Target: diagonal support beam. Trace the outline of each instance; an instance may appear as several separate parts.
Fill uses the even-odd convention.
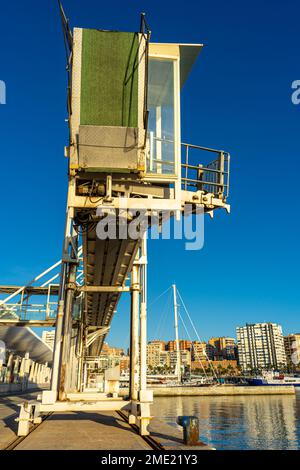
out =
[[[94,331],[91,333],[87,334],[86,339],[86,347],[88,347],[97,339],[102,336],[106,335],[110,329],[110,327],[100,327],[100,328],[95,331]]]

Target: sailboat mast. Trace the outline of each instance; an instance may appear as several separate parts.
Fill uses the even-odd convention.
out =
[[[178,382],[181,383],[181,365],[180,348],[179,344],[178,327],[178,315],[177,306],[178,308],[177,302],[177,298],[176,285],[174,284],[172,285],[173,291],[174,309],[174,313],[175,333],[176,346],[177,362],[176,366],[177,370]]]

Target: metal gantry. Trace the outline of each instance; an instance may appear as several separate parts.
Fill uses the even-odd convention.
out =
[[[0,305],[3,321],[30,322],[27,300],[34,294],[46,294],[45,315],[38,325],[55,324],[55,337],[50,390],[43,391],[41,400],[21,407],[18,435],[27,435],[31,421],[36,422],[41,414],[52,411],[77,411],[128,410],[129,422],[138,424],[141,434],[146,436],[151,416],[152,391],[147,389],[147,237],[145,228],[140,231],[140,236],[134,238],[128,230],[132,223],[137,223],[140,212],[148,223],[154,212],[160,225],[163,219],[159,213],[169,211],[169,216],[183,217],[186,206],[190,206],[189,215],[199,210],[211,214],[216,209],[223,208],[230,212],[226,200],[229,189],[229,153],[180,143],[180,91],[201,48],[202,44],[156,44],[150,42],[150,32],[143,15],[140,32],[132,33],[75,28],[72,32],[61,6],[61,15],[67,54],[68,86],[68,102],[70,139],[64,155],[69,158],[68,188],[66,222],[61,260],[25,286],[12,290],[7,286],[1,286],[2,291],[10,294]],[[99,356],[121,294],[126,292],[131,294],[130,349],[130,395],[125,399],[118,396],[118,369],[105,371],[103,392],[87,391],[87,358]],[[215,154],[214,160],[206,164],[199,163],[198,157],[192,156],[192,149]],[[113,223],[108,223],[107,237],[99,237],[99,226],[111,212],[116,216]],[[41,286],[34,286],[41,276],[49,273],[54,266],[61,269]],[[51,295],[56,293],[57,311],[54,316]],[[20,303],[8,305],[17,295],[21,295]],[[185,159],[180,158],[182,144],[186,149]],[[60,284],[52,285],[57,278]]]

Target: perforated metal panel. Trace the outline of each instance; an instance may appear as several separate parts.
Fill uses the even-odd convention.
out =
[[[101,169],[103,172],[106,168],[112,171],[130,171],[138,169],[138,148],[139,136],[137,128],[102,126],[80,126],[79,131],[79,167],[83,169]]]

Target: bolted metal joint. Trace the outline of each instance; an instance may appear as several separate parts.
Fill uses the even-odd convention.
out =
[[[69,290],[73,290],[73,291],[77,290],[77,284],[74,282],[70,282],[66,284],[66,289]]]
[[[132,284],[130,288],[130,289],[132,292],[135,291],[139,292],[140,291],[140,287],[138,283],[134,283],[136,284]]]

